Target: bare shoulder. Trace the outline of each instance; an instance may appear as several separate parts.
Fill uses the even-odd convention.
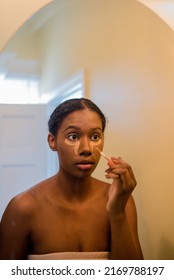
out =
[[[93,183],[95,186],[104,190],[104,189],[109,190],[110,184],[104,181],[98,180],[100,179],[93,178]]]
[[[24,193],[22,193],[18,195],[11,199],[6,208],[2,217],[2,223],[7,220],[10,219],[10,220],[15,218],[13,217],[19,217],[28,219],[32,214],[34,210],[34,202],[28,190]]]
[[[101,194],[104,193],[108,193],[110,185],[110,184],[107,183],[107,182],[99,180],[100,179],[92,178],[92,180],[93,186],[97,193]]]
[[[36,185],[17,195],[11,199],[6,208],[4,212],[3,217],[3,218],[8,216],[7,215],[13,216],[15,215],[19,215],[24,218],[30,218],[28,217],[35,213],[33,212],[36,210],[37,204],[38,199],[44,194],[44,190],[46,186],[49,182],[48,178],[47,180],[41,182]]]

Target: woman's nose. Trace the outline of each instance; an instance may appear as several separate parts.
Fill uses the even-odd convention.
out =
[[[86,138],[84,138],[80,140],[79,153],[80,155],[84,154],[89,156],[90,155],[92,154],[92,145],[90,139],[89,139],[85,137]]]

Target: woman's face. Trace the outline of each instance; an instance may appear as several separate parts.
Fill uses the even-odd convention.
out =
[[[100,154],[97,148],[101,150],[103,149],[104,136],[102,130],[102,125],[101,120],[97,113],[89,110],[90,109],[85,109],[76,111],[68,115],[63,121],[56,137],[49,136],[53,138],[50,147],[54,148],[58,153],[60,165],[60,171],[62,170],[67,173],[79,177],[90,176],[96,167],[98,163],[100,158]],[[54,147],[51,146],[52,144]]]

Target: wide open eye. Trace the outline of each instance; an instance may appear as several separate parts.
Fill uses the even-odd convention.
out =
[[[79,140],[79,136],[75,133],[72,133],[68,135],[68,140],[72,141],[76,141]]]
[[[101,140],[101,138],[100,134],[95,133],[95,134],[92,135],[91,138],[92,141],[98,141],[100,138]]]

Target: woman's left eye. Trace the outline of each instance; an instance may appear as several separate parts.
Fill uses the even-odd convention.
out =
[[[91,138],[93,141],[98,141],[100,139],[100,135],[96,134],[93,134]]]

